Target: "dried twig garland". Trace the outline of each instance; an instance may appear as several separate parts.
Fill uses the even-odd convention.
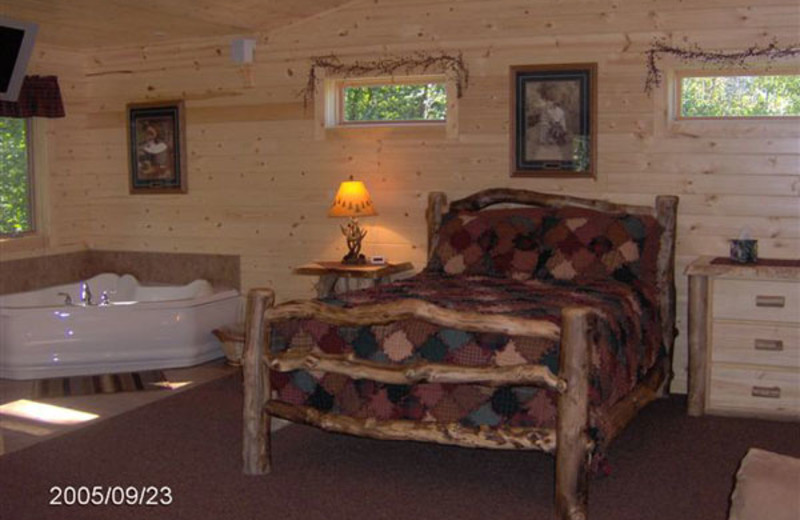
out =
[[[644,88],[645,92],[649,94],[662,83],[663,74],[657,65],[657,61],[666,54],[675,56],[684,62],[695,61],[707,64],[734,66],[744,66],[749,61],[754,59],[763,58],[770,60],[783,59],[800,55],[800,45],[796,44],[780,48],[775,40],[764,46],[754,45],[742,51],[734,52],[705,51],[695,44],[684,47],[672,45],[665,39],[656,39],[650,49],[645,53],[647,58],[647,75]]]
[[[458,98],[462,97],[463,91],[468,87],[469,74],[460,52],[457,56],[449,55],[444,53],[432,54],[417,52],[411,55],[403,56],[392,56],[371,61],[357,61],[351,64],[342,63],[336,55],[317,56],[311,58],[311,65],[306,86],[297,94],[303,96],[305,106],[313,99],[317,81],[316,69],[320,68],[341,77],[360,77],[373,74],[390,75],[400,72],[407,74],[418,72],[426,72],[432,69],[437,69],[452,73],[455,77]]]

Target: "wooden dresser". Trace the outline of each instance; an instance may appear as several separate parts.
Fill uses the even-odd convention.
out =
[[[685,270],[689,280],[689,414],[697,416],[707,413],[781,419],[800,420],[800,266],[798,261],[764,259],[755,264],[735,264],[723,258],[700,257]]]

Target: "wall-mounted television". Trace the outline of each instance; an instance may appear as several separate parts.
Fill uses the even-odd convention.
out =
[[[0,101],[16,101],[26,73],[28,62],[32,52],[35,38],[38,27],[36,23],[18,21],[0,16]]]

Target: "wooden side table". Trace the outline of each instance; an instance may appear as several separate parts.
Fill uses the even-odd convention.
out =
[[[293,274],[318,276],[319,280],[315,285],[319,299],[334,295],[337,282],[341,279],[345,280],[346,290],[350,290],[349,279],[366,279],[371,280],[374,286],[388,282],[393,275],[413,270],[413,266],[411,262],[389,263],[377,265],[370,264],[358,265],[349,265],[334,261],[330,262],[323,261],[306,264],[294,269]]]
[[[724,258],[700,257],[685,269],[689,279],[688,337],[689,345],[689,415],[698,416],[707,413],[796,420],[800,418],[800,260],[780,260],[762,259],[752,264],[736,264]]]

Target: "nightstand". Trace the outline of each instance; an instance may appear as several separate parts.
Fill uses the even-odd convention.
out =
[[[737,264],[725,258],[700,257],[685,270],[689,280],[689,308],[688,312],[689,346],[689,414],[696,416],[706,413],[795,420],[800,419],[800,261],[762,259],[753,264]]]
[[[396,263],[388,262],[384,264],[372,265],[374,264],[352,265],[334,262],[315,262],[303,265],[294,269],[293,274],[318,276],[319,280],[316,284],[318,298],[328,297],[335,293],[337,283],[340,279],[344,281],[345,290],[350,290],[350,279],[366,279],[372,281],[373,286],[388,282],[393,275],[413,270],[413,265],[409,262]]]

